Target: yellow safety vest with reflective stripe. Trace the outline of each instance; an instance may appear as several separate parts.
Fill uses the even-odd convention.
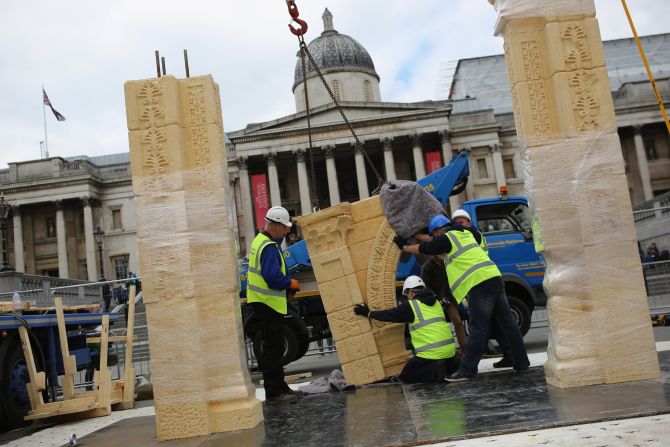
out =
[[[441,304],[437,300],[431,307],[416,299],[411,299],[410,302],[414,316],[414,320],[409,326],[410,335],[412,344],[417,357],[434,360],[445,359],[453,357],[456,350],[452,333],[449,325],[446,321]]]
[[[286,292],[282,290],[271,289],[261,274],[261,255],[264,249],[271,246],[275,249],[279,250],[277,243],[263,233],[259,233],[252,242],[249,255],[249,259],[247,279],[247,303],[258,302],[265,304],[280,314],[287,314],[287,307]],[[282,274],[286,275],[286,268],[283,256],[282,257],[280,252]]]
[[[488,279],[501,276],[499,269],[490,259],[486,251],[478,244],[470,231],[451,230],[445,233],[451,243],[451,250],[444,255],[445,266],[451,291],[456,300],[460,304],[471,288]]]

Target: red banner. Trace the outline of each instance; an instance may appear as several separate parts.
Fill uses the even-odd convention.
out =
[[[265,216],[269,208],[269,202],[266,178],[266,174],[255,174],[251,176],[251,178],[253,199],[254,205],[256,228],[262,230],[265,226]]]
[[[425,153],[426,165],[427,175],[441,168],[442,166],[441,154],[438,150],[433,152],[429,152]]]

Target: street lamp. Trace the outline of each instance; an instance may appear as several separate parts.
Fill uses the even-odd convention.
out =
[[[0,194],[0,228],[2,240],[2,264],[0,270],[0,272],[10,271],[8,260],[7,233],[7,220],[11,206],[5,199],[4,195]]]
[[[99,226],[95,228],[94,234],[95,240],[98,246],[100,274],[99,275],[99,282],[105,282],[102,286],[102,290],[105,307],[104,306],[105,312],[109,311],[111,300],[111,291],[108,284],[107,285],[106,280],[104,273],[103,248],[103,238],[105,233]]]

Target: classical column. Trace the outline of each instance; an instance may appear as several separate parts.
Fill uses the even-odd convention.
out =
[[[369,197],[369,190],[366,171],[365,161],[363,153],[363,147],[361,142],[361,146],[355,145],[355,160],[357,180],[358,185],[359,197],[359,201]]]
[[[21,209],[19,205],[12,207],[13,216],[14,236],[15,271],[24,273],[25,271],[24,250],[22,228]]]
[[[267,161],[268,171],[268,179],[270,191],[271,206],[281,206],[281,197],[278,178],[278,174],[276,164],[276,153],[272,152],[265,155]]]
[[[96,262],[96,244],[94,238],[94,230],[92,206],[92,197],[85,197],[81,199],[83,203],[84,223],[85,245],[87,271],[88,281],[96,281],[98,277]]]
[[[326,163],[328,183],[330,199],[330,206],[340,203],[339,189],[335,159],[334,160],[335,150],[335,146],[331,145],[324,147],[326,155]]]
[[[415,174],[417,180],[422,178],[426,176],[424,159],[421,144],[421,137],[418,133],[412,136],[413,156],[415,168]]]
[[[309,180],[306,167],[305,156],[305,149],[298,149],[293,152],[296,154],[297,164],[297,168],[299,188],[301,208],[301,214],[304,215],[310,214],[312,209],[310,195],[309,184]]]
[[[475,171],[474,160],[473,162],[471,148],[467,146],[465,149],[468,155],[468,160],[470,176],[466,186],[465,192],[465,196],[464,200],[473,200],[477,198],[475,192],[475,184],[473,172]]]
[[[499,144],[495,144],[490,146],[489,147],[492,155],[494,170],[497,186],[498,192],[501,186],[507,186],[506,181],[502,157],[501,148]]]
[[[382,141],[383,145],[384,157],[385,168],[386,174],[386,179],[390,181],[397,179],[392,149],[392,138],[384,138]]]
[[[453,154],[451,140],[451,132],[448,130],[440,130],[439,133],[441,140],[441,146],[443,158],[445,166],[449,164],[453,157]],[[449,197],[449,204],[452,212],[460,208],[460,201],[457,195]]]
[[[67,279],[69,276],[67,252],[66,233],[64,214],[63,205],[63,201],[57,201],[56,204],[57,207],[56,220],[57,244],[58,256],[59,277]]]
[[[243,217],[241,233],[245,241],[246,253],[248,253],[255,236],[254,225],[253,206],[251,196],[250,182],[248,169],[247,166],[248,157],[238,157],[237,161],[239,172],[240,183],[241,205],[243,213]]]
[[[642,130],[642,125],[633,125],[634,133],[634,142],[638,163],[638,167],[643,189],[645,200],[651,200],[653,197],[653,190],[651,185],[651,181],[648,162],[641,132]]]

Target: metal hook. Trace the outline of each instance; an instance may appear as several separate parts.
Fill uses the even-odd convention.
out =
[[[287,4],[290,16],[292,17],[292,22],[288,25],[290,29],[291,33],[297,36],[301,36],[305,34],[308,30],[308,26],[306,22],[299,18],[299,11],[296,4],[293,0],[287,0]],[[291,24],[294,22],[301,26],[297,28]]]

